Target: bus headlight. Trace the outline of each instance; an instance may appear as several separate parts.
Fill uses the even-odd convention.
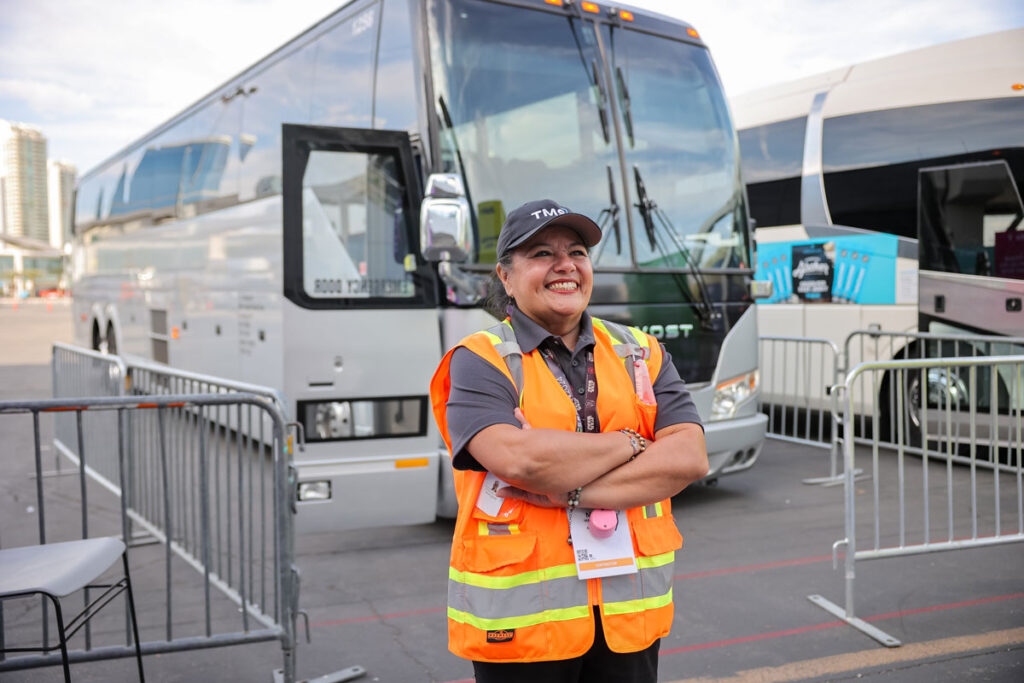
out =
[[[426,432],[426,418],[427,404],[426,397],[401,397],[354,400],[305,401],[298,403],[298,413],[303,424],[306,442],[377,438],[423,436]]]
[[[713,398],[710,417],[711,421],[728,419],[734,417],[739,406],[754,396],[759,380],[759,372],[755,370],[718,384]]]
[[[331,483],[328,479],[327,480],[313,481],[299,482],[297,490],[297,500],[301,502],[323,501],[330,500],[332,495]]]

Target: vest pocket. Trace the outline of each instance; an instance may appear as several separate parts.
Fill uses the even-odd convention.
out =
[[[533,554],[536,544],[536,535],[529,533],[517,533],[508,535],[495,535],[463,538],[463,557],[466,569],[473,572],[488,572],[506,566],[524,563]]]
[[[682,547],[683,540],[671,514],[661,516],[635,519],[631,521],[631,526],[639,554],[646,557],[650,557],[677,550]]]

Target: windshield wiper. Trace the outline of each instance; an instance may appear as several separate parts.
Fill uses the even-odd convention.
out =
[[[641,214],[652,249],[656,248],[668,263],[669,255],[664,246],[658,239],[654,218],[658,219],[664,231],[672,240],[677,253],[682,255],[697,285],[700,301],[694,301],[689,290],[677,273],[674,274],[681,291],[695,306],[695,312],[705,329],[713,329],[715,320],[721,317],[721,313],[715,310],[704,279],[686,246],[679,241],[674,227],[665,212],[659,208],[654,200],[649,197],[638,166],[634,165],[634,176],[638,200],[636,206]]]
[[[634,129],[631,111],[631,99],[624,79],[622,70],[620,66],[616,66],[616,76],[620,97],[620,105],[622,109],[625,126],[631,148],[635,147]]]
[[[599,77],[598,65],[596,60],[591,60],[591,68],[588,68],[585,54],[573,16],[567,17],[577,50],[579,56],[590,85],[595,90],[598,112],[604,140],[606,144],[610,143],[610,131],[608,118],[606,110],[607,104],[607,97]]]
[[[456,158],[460,174],[462,178],[467,201],[472,208],[474,206],[472,201],[468,179],[460,147],[454,129],[452,119],[443,95],[439,95],[438,100],[441,116],[441,120],[447,130]],[[471,217],[474,224],[474,230],[476,230],[475,217],[475,211],[470,211]]]
[[[609,190],[609,205],[600,212],[597,219],[598,224],[603,234],[605,227],[610,220],[614,234],[617,254],[622,254],[620,218],[620,207],[616,199],[614,180],[612,169],[610,165],[606,166]],[[592,255],[592,262],[598,263],[605,247],[609,241],[603,237],[601,242]]]

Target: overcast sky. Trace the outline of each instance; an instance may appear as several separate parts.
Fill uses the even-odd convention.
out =
[[[49,141],[49,157],[66,159],[86,171],[342,5],[338,0],[0,0],[0,118],[30,123],[42,129]],[[1024,3],[1019,0],[687,0],[634,0],[630,3],[690,21],[710,47],[727,91],[731,95],[858,62],[950,40],[1024,26]]]

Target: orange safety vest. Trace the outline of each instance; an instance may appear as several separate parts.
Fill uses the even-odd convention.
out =
[[[592,605],[599,606],[606,640],[612,652],[639,652],[669,633],[673,617],[672,587],[675,552],[683,542],[672,515],[669,499],[626,511],[639,572],[632,574],[583,581],[578,579],[569,535],[567,509],[542,508],[519,500],[505,500],[496,516],[487,515],[475,506],[486,472],[455,470],[454,474],[459,506],[450,560],[447,616],[450,651],[463,658],[492,662],[525,662],[567,659],[581,656],[593,645],[595,628]],[[657,407],[639,402],[628,367],[634,359],[622,353],[624,346],[608,329],[626,330],[636,338],[627,341],[632,349],[643,348],[650,377],[656,378],[662,362],[661,348],[653,338],[637,330],[594,319],[595,369],[599,390],[597,407],[602,431],[632,428],[651,440]],[[576,408],[551,373],[539,351],[522,355],[520,406],[532,427],[576,431]],[[490,362],[516,384],[502,351],[501,325],[466,337],[455,348],[463,346]],[[454,347],[442,360],[430,383],[433,413],[450,453],[451,441],[447,426],[446,406],[450,391],[449,367]]]

